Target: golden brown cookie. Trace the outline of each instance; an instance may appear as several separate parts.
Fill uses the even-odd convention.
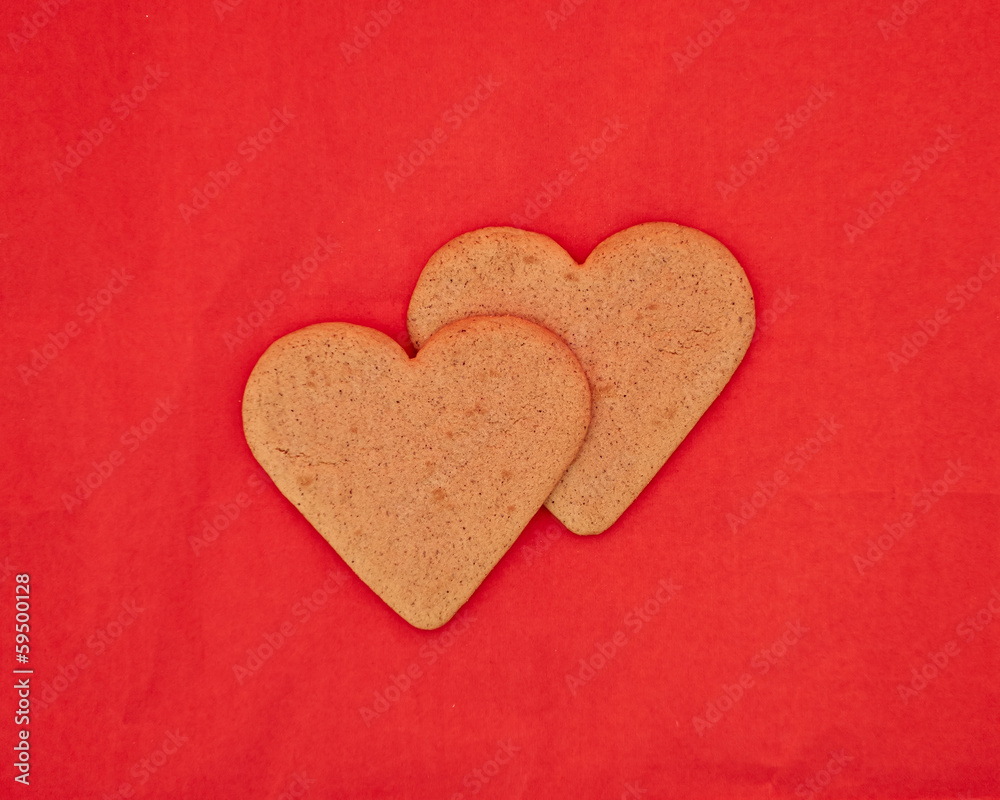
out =
[[[316,324],[284,336],[269,347],[251,373],[243,399],[244,430],[252,452],[280,489],[364,582],[409,623],[428,630],[446,623],[474,592],[544,502],[580,449],[590,417],[590,393],[585,373],[567,345],[549,330],[522,319],[502,316],[466,319],[441,328],[411,361],[399,344],[376,330],[345,323]]]
[[[420,349],[441,326],[466,316],[510,313],[536,322],[559,334],[577,354],[590,380],[593,398],[591,425],[582,450],[545,504],[571,530],[579,534],[597,534],[611,526],[650,481],[725,386],[748,348],[755,326],[753,297],[746,275],[732,254],[717,240],[699,231],[668,222],[642,224],[615,234],[597,246],[581,267],[549,237],[513,228],[487,228],[467,233],[447,243],[433,255],[419,278],[409,306],[408,325],[412,341]]]

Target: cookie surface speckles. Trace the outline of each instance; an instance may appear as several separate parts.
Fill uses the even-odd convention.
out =
[[[467,233],[447,243],[427,262],[414,291],[407,316],[411,339],[419,349],[438,328],[459,318],[483,314],[512,314],[542,324],[561,336],[578,356],[590,380],[593,395],[592,422],[582,450],[545,504],[559,519],[578,535],[606,531],[646,486],[726,385],[750,344],[755,324],[753,296],[746,275],[732,254],[717,240],[699,231],[669,222],[641,224],[613,235],[597,246],[581,267],[549,237],[513,228],[488,228]]]
[[[590,391],[580,363],[561,339],[538,325],[513,317],[479,317],[443,327],[411,361],[397,343],[378,331],[345,323],[327,323],[304,328],[278,340],[263,354],[248,380],[243,401],[244,429],[251,451],[278,487],[366,584],[409,623],[425,630],[442,626],[465,603],[539,509],[581,447],[590,417]]]

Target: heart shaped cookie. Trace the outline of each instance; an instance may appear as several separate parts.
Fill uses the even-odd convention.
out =
[[[517,317],[477,317],[447,325],[430,338],[412,361],[395,341],[375,330],[346,323],[318,324],[292,333],[271,344],[252,371],[243,398],[244,432],[254,456],[285,495],[371,589],[413,626],[430,630],[445,624],[464,604],[539,509],[578,452],[589,424],[591,400],[586,375],[568,346],[549,330]]]
[[[420,349],[443,324],[472,315],[511,314],[537,322],[563,337],[580,360],[590,380],[593,398],[591,425],[581,452],[545,504],[575,534],[597,534],[607,529],[626,509],[658,471],[725,386],[750,344],[755,323],[753,295],[743,269],[722,243],[699,231],[670,223],[647,223],[616,233],[597,246],[581,267],[549,237],[513,228],[488,228],[461,235],[437,250],[421,273],[409,306],[408,326],[412,341]]]

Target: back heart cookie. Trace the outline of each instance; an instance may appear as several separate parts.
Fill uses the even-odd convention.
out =
[[[319,324],[291,333],[271,345],[251,372],[243,399],[244,431],[253,454],[280,489],[368,586],[409,623],[426,630],[441,626],[457,612],[509,548],[545,500],[579,450],[589,422],[591,401],[586,375],[568,346],[550,331],[517,317],[480,317],[449,324],[430,339],[412,361],[398,344],[379,331],[344,323]]]
[[[723,389],[747,350],[754,331],[754,303],[749,283],[739,263],[721,243],[700,231],[670,223],[647,223],[619,232],[598,245],[581,267],[549,237],[513,228],[486,228],[457,237],[434,254],[422,272],[409,305],[408,326],[412,341],[418,349],[444,324],[475,314],[512,314],[537,322],[562,336],[579,358],[589,378],[593,395],[591,427],[580,453],[545,504],[573,533],[594,534],[607,530],[641,492]]]

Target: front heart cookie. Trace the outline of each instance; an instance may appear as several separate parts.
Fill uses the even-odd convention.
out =
[[[700,231],[669,223],[648,223],[619,232],[598,245],[581,267],[549,237],[513,228],[486,228],[457,237],[434,254],[422,272],[409,305],[408,326],[412,341],[420,349],[441,326],[463,317],[485,314],[512,314],[537,322],[560,335],[579,358],[589,378],[593,395],[592,422],[581,452],[545,504],[575,534],[595,534],[606,530],[626,509],[658,471],[725,386],[746,352],[754,331],[754,303],[749,283],[739,263],[721,243]]]
[[[446,623],[474,592],[544,502],[581,447],[589,421],[591,401],[587,378],[569,347],[549,330],[516,317],[479,317],[444,326],[411,361],[399,344],[378,331],[345,323],[318,324],[292,333],[272,344],[252,371],[243,398],[244,433],[254,455],[279,488],[364,582],[403,618],[418,628],[433,629]]]

